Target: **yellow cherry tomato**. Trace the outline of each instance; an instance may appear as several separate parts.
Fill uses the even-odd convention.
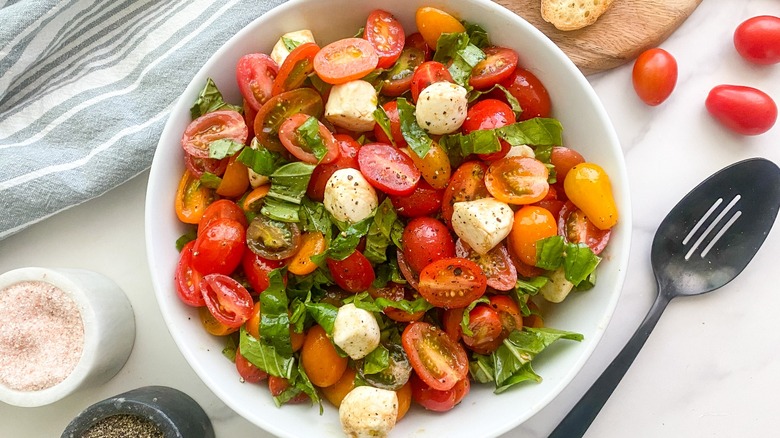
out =
[[[451,176],[451,166],[448,155],[445,151],[438,143],[434,141],[426,155],[421,158],[413,151],[408,149],[406,151],[411,158],[417,168],[420,170],[422,178],[435,189],[439,190],[447,187]]]
[[[234,156],[229,159],[228,165],[216,192],[220,196],[231,198],[236,198],[244,194],[249,186],[249,180],[247,166],[236,160],[236,156]]]
[[[294,274],[303,276],[312,273],[317,269],[317,265],[311,260],[312,256],[323,253],[326,249],[326,241],[324,235],[318,232],[308,232],[301,235],[301,244],[299,249],[287,262],[289,272]]]
[[[586,162],[575,166],[568,172],[564,181],[564,188],[566,195],[572,203],[579,208],[596,227],[602,230],[607,230],[613,227],[618,221],[618,214],[616,204],[612,192],[610,180],[605,171],[598,165]]]
[[[216,199],[213,190],[206,187],[200,183],[199,179],[195,178],[189,171],[185,169],[179,184],[174,202],[176,214],[180,221],[191,224],[198,224],[207,206]]]
[[[416,22],[418,30],[429,47],[436,50],[437,42],[442,33],[455,33],[464,32],[465,28],[461,22],[451,15],[441,10],[431,7],[421,7],[416,12]]]
[[[208,333],[217,336],[226,336],[238,330],[238,327],[232,328],[227,326],[216,319],[210,312],[207,307],[203,306],[203,307],[198,308],[199,317],[202,324]]]

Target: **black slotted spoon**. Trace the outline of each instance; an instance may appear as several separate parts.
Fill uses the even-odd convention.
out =
[[[551,434],[548,438],[573,438],[582,437],[623,377],[645,343],[667,305],[673,298],[703,294],[720,288],[735,278],[747,266],[763,243],[774,223],[780,207],[780,168],[771,161],[761,158],[754,158],[738,162],[718,171],[689,192],[668,214],[657,229],[651,249],[651,261],[657,284],[658,294],[650,310],[626,345]]]

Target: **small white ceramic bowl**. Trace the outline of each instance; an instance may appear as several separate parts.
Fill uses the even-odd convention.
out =
[[[53,403],[83,388],[97,386],[111,379],[124,365],[132,350],[135,338],[135,322],[133,310],[127,296],[113,281],[101,274],[92,271],[77,269],[27,267],[13,270],[0,275],[0,290],[17,283],[28,281],[39,281],[48,283],[60,289],[73,299],[80,313],[84,331],[84,343],[81,357],[73,370],[63,381],[49,388],[35,391],[21,391],[12,389],[0,384],[0,401],[20,407],[36,407]],[[58,336],[52,332],[51,337]]]
[[[293,0],[259,17],[220,48],[195,76],[172,111],[161,137],[154,159],[148,185],[146,208],[146,238],[148,261],[159,306],[171,334],[187,361],[208,387],[230,407],[248,420],[277,436],[288,437],[343,437],[336,409],[326,403],[324,416],[307,404],[276,408],[265,386],[241,384],[233,365],[220,354],[224,340],[208,335],[201,326],[195,309],[182,304],[175,291],[173,278],[178,255],[173,242],[185,232],[185,226],[178,222],[173,208],[175,191],[183,170],[180,137],[190,121],[189,109],[208,78],[213,78],[228,102],[241,103],[241,98],[235,80],[235,65],[242,55],[253,52],[269,53],[282,33],[303,29],[311,29],[320,45],[354,35],[374,8],[392,12],[410,34],[415,28],[414,14],[419,6],[438,6],[462,19],[483,25],[494,44],[510,47],[518,52],[521,65],[535,73],[547,87],[553,103],[553,115],[563,123],[565,144],[578,150],[590,161],[600,164],[610,176],[621,218],[613,233],[599,270],[597,287],[584,293],[575,293],[545,317],[548,326],[583,333],[585,340],[580,343],[562,341],[553,345],[534,361],[534,368],[544,380],[538,384],[526,384],[497,396],[490,385],[474,385],[462,404],[450,413],[439,414],[413,408],[392,432],[390,436],[465,437],[500,435],[522,423],[550,402],[575,376],[593,351],[605,330],[618,300],[628,263],[631,223],[628,183],[623,157],[615,132],[596,94],[578,69],[550,40],[520,17],[489,0],[399,0],[392,2],[373,0]]]

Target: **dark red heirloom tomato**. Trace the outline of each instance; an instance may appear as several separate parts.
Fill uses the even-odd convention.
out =
[[[410,218],[431,215],[439,211],[442,203],[443,190],[437,190],[430,186],[425,180],[421,179],[416,189],[410,195],[402,196],[389,196],[398,214],[404,217]]]
[[[246,143],[248,135],[248,129],[241,114],[235,111],[229,110],[221,110],[208,113],[199,117],[191,122],[185,130],[181,140],[181,144],[185,152],[197,158],[209,158],[209,144],[214,141],[224,139],[233,140],[242,144]]]
[[[540,80],[532,72],[519,67],[504,80],[501,83],[519,103],[523,111],[518,118],[518,120],[527,120],[536,117],[549,117],[551,113],[551,101],[548,92]],[[499,99],[505,99],[503,93],[497,90],[489,95]]]
[[[401,337],[402,345],[417,376],[426,384],[434,389],[444,391],[452,388],[460,381],[468,378],[468,358],[464,349],[459,343],[452,341],[446,333],[439,328],[426,322],[417,321],[409,324],[404,330]]]
[[[510,106],[500,100],[494,99],[486,99],[478,102],[469,108],[467,112],[467,116],[462,126],[463,133],[466,134],[479,130],[485,130],[499,128],[516,122],[515,115]],[[487,154],[478,154],[482,160],[489,161],[497,160],[506,156],[511,148],[510,144],[503,140],[499,140],[501,145],[501,150]]]
[[[442,391],[434,389],[421,380],[417,375],[412,375],[411,379],[412,393],[412,399],[424,408],[431,411],[440,412],[445,412],[454,408],[470,392],[470,382],[467,377],[459,381],[450,389]]]
[[[485,198],[491,196],[485,184],[485,177],[488,167],[486,164],[479,161],[470,161],[462,164],[453,174],[448,185],[445,190],[442,201],[442,218],[445,223],[449,225],[453,212],[453,206],[456,202],[469,201]]]
[[[426,60],[431,60],[433,52],[431,48],[425,41],[424,37],[419,32],[415,32],[406,38],[406,47],[410,47],[415,48],[423,52]]]
[[[311,164],[324,163],[330,163],[336,160],[339,155],[339,146],[337,141],[329,129],[319,121],[316,122],[318,126],[318,132],[324,146],[328,150],[323,157],[319,160],[314,153],[305,143],[299,134],[297,130],[313,116],[305,114],[295,114],[284,121],[279,128],[279,138],[286,149],[294,156],[300,160]]]
[[[732,85],[720,85],[713,88],[706,99],[705,104],[707,109],[713,117],[725,127],[737,133],[744,135],[759,135],[771,129],[777,119],[778,111],[776,104],[769,95],[757,89],[751,87]]]
[[[253,53],[242,56],[237,63],[236,76],[239,89],[247,105],[253,110],[257,112],[260,108],[272,95],[274,81],[278,72],[278,65],[267,55],[259,53]]]
[[[246,235],[244,226],[238,221],[231,219],[218,219],[213,221],[199,233],[193,248],[192,265],[197,271],[203,274],[219,273],[227,275],[231,274],[240,263],[246,246],[245,239]]]
[[[186,304],[195,307],[199,307],[205,305],[200,288],[200,284],[203,276],[192,267],[192,249],[195,244],[194,240],[186,244],[181,251],[174,277],[178,296]]]
[[[441,63],[434,61],[427,61],[422,64],[416,69],[412,78],[411,87],[412,102],[416,102],[420,92],[428,86],[434,83],[443,81],[454,82],[454,81],[447,67]]]
[[[235,363],[238,373],[245,382],[254,383],[258,383],[263,380],[265,380],[268,376],[267,372],[259,368],[247,360],[240,352],[240,348],[237,347],[235,359]]]
[[[370,262],[360,251],[356,250],[343,260],[327,259],[327,265],[336,285],[348,292],[353,293],[363,292],[369,289],[375,278],[375,274]]]
[[[434,306],[445,308],[460,308],[465,307],[485,293],[487,280],[480,267],[472,261],[461,258],[445,258],[427,265],[420,274],[420,281],[417,289],[423,297]]]
[[[469,80],[470,85],[479,90],[485,90],[499,83],[509,77],[517,67],[518,61],[518,55],[514,50],[503,47],[492,46],[484,48],[486,58],[478,63],[472,70]]]
[[[405,44],[405,33],[401,24],[389,12],[382,10],[375,10],[368,15],[364,33],[364,38],[369,41],[374,48],[379,58],[377,68],[384,69],[391,67],[400,56]]]
[[[241,264],[247,280],[255,294],[259,294],[269,287],[269,282],[268,274],[274,269],[284,266],[285,260],[272,260],[266,259],[258,255],[251,251],[244,251]]]
[[[780,62],[780,17],[764,15],[750,18],[739,25],[734,32],[734,44],[737,51],[743,58],[752,63],[764,65],[774,64]]]
[[[448,229],[442,222],[430,217],[418,217],[410,221],[405,227],[402,235],[403,249],[403,254],[406,262],[413,271],[420,273],[428,265],[438,260],[455,257],[455,243]]]
[[[632,80],[635,91],[641,100],[646,104],[652,106],[658,105],[667,99],[671,94],[675,87],[678,74],[677,63],[674,57],[663,49],[657,48],[653,48],[641,53],[635,62],[632,72]]]
[[[378,143],[370,143],[362,146],[358,154],[358,160],[360,171],[369,183],[374,187],[389,195],[397,195],[401,196],[411,194],[417,186],[422,175],[410,157],[396,148],[388,144]]]
[[[220,274],[210,274],[203,277],[201,284],[201,290],[205,303],[213,317],[223,324],[231,328],[235,328],[239,327],[247,321],[252,315],[254,304],[251,295],[242,285],[232,278],[226,275]]]
[[[315,201],[322,202],[324,198],[324,194],[328,179],[338,170],[348,168],[359,169],[359,165],[357,157],[360,148],[360,144],[347,134],[335,134],[334,137],[338,143],[339,151],[339,156],[334,162],[328,163],[321,163],[317,165],[312,173],[307,189],[307,194],[309,198]]]

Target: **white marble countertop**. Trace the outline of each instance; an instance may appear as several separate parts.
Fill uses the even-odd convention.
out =
[[[650,306],[656,291],[649,260],[650,246],[656,227],[672,206],[696,184],[720,168],[745,158],[761,156],[780,164],[780,123],[761,137],[740,137],[721,128],[707,113],[703,103],[711,87],[723,83],[755,86],[780,102],[780,65],[757,67],[740,59],[730,40],[737,25],[749,17],[766,14],[780,16],[780,3],[776,0],[708,0],[661,46],[675,56],[679,66],[679,81],[671,98],[659,107],[647,107],[635,96],[631,84],[631,64],[589,78],[612,118],[625,154],[633,203],[634,230],[630,264],[621,299],[604,338],[580,374],[564,392],[536,416],[506,436],[545,437],[626,342]],[[669,306],[638,358],[585,436],[590,437],[760,437],[776,435],[780,421],[775,410],[780,404],[780,361],[776,360],[780,336],[780,299],[773,274],[780,251],[780,230],[774,229],[751,264],[737,279],[713,294],[676,300]],[[146,262],[144,239],[143,210],[147,172],[101,197],[53,217],[0,242],[0,273],[22,266],[79,267],[102,272],[116,281],[127,293],[134,307],[138,329],[133,353],[122,371],[104,386],[78,393],[61,402],[41,408],[16,408],[0,403],[0,438],[58,437],[71,419],[89,404],[140,386],[163,385],[179,388],[197,400],[212,418],[218,437],[243,436],[262,437],[271,436],[232,412],[212,394],[189,367],[171,339],[157,307]]]

